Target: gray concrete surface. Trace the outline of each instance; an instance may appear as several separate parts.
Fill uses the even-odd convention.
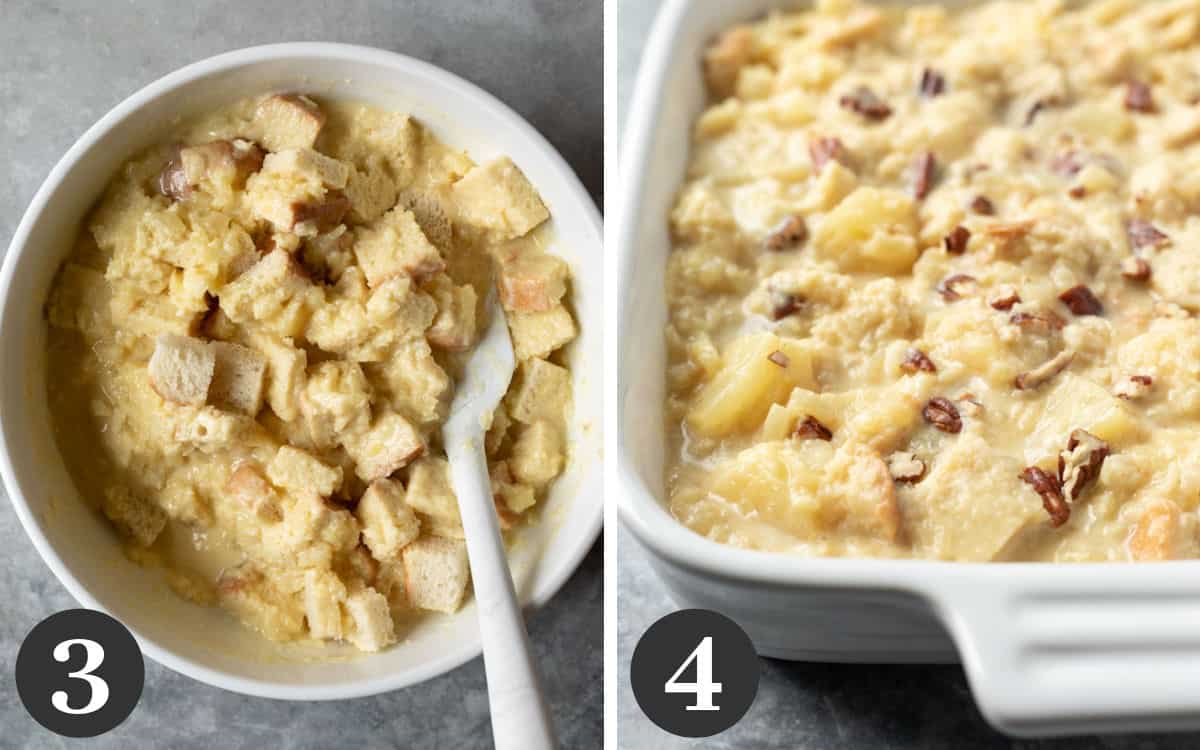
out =
[[[186,3],[149,0],[0,0],[0,166],[0,248],[6,248],[26,205],[53,164],[88,126],[135,89],[186,63],[224,51],[261,43],[309,40],[341,41],[382,47],[426,59],[482,85],[524,115],[562,151],[599,202],[602,188],[602,9],[599,0],[337,0],[192,0]],[[55,611],[77,606],[36,555],[6,499],[0,500],[0,548],[5,549],[0,586],[0,748],[265,748],[293,750],[334,748],[491,748],[483,667],[479,660],[421,686],[371,698],[329,703],[292,703],[249,698],[207,687],[148,662],[145,695],[131,717],[113,732],[91,741],[68,740],[49,733],[27,716],[18,700],[12,675],[18,646],[33,625]],[[530,621],[531,633],[564,748],[599,748],[602,740],[602,559],[598,544],[561,594]]]
[[[618,729],[619,747],[631,750],[693,748],[716,750],[783,750],[954,749],[1082,750],[1096,748],[1108,750],[1190,749],[1200,747],[1200,734],[1091,737],[1036,741],[1013,741],[991,730],[977,711],[960,667],[954,666],[890,666],[793,663],[763,659],[760,685],[756,701],[746,716],[730,730],[706,740],[687,740],[669,735],[650,722],[639,710],[629,685],[628,661],[639,638],[654,621],[676,609],[628,531],[618,530]],[[618,112],[623,127],[642,48],[661,0],[619,0]]]

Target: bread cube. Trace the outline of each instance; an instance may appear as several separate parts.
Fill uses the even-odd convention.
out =
[[[395,411],[417,424],[427,424],[440,420],[444,415],[451,389],[450,378],[434,358],[429,343],[423,339],[404,343],[380,362],[365,364],[364,370],[376,394]]]
[[[309,569],[304,573],[303,605],[310,636],[317,639],[341,640],[343,636],[341,603],[347,599],[346,587],[332,571]]]
[[[315,312],[306,330],[306,337],[322,349],[358,362],[378,362],[386,359],[395,348],[413,339],[421,338],[432,322],[437,312],[436,303],[426,294],[414,286],[408,277],[397,277],[386,282],[374,290],[365,302],[339,295]]]
[[[284,519],[282,523],[266,527],[262,530],[263,553],[286,565],[308,567],[329,564],[333,554],[348,553],[359,544],[360,528],[356,518],[344,508],[333,506],[314,490],[294,488],[292,503],[284,508]]]
[[[806,342],[792,339],[783,339],[768,331],[735,339],[723,353],[721,370],[706,383],[693,400],[687,415],[687,425],[702,436],[715,438],[758,428],[772,404],[785,402],[794,388],[816,389],[817,385],[813,372],[811,348]]]
[[[204,527],[211,525],[213,519],[212,512],[206,498],[199,494],[193,481],[186,476],[186,471],[175,472],[165,483],[157,499],[158,504],[166,513],[169,518]]]
[[[256,415],[262,406],[266,367],[266,358],[252,349],[238,344],[217,341],[209,344],[215,355],[215,365],[212,380],[209,387],[209,402],[216,407],[252,416]]]
[[[824,523],[835,522],[842,532],[851,535],[880,538],[893,543],[899,538],[901,520],[894,481],[886,464],[878,452],[862,443],[847,442],[838,449],[826,468],[825,478],[818,492]]]
[[[401,207],[397,207],[390,210],[372,224],[355,229],[354,253],[371,287],[376,288],[389,280],[402,275],[410,276],[420,282],[445,269],[445,262],[438,248],[430,243],[421,229],[411,211]]]
[[[421,436],[408,420],[395,412],[385,411],[376,417],[373,424],[363,432],[347,435],[343,441],[344,448],[356,465],[356,473],[363,481],[368,482],[387,477],[423,454],[426,448]]]
[[[262,172],[286,176],[289,180],[311,184],[318,183],[328,188],[339,190],[346,188],[355,168],[351,165],[310,148],[301,148],[284,150],[265,156],[262,167]]]
[[[268,254],[234,281],[220,289],[220,302],[222,310],[235,323],[244,324],[258,322],[265,328],[281,336],[297,336],[303,331],[312,309],[321,305],[324,297],[322,290],[312,284],[301,267],[292,256],[278,248]]]
[[[417,461],[410,470],[405,502],[420,515],[423,528],[434,535],[457,539],[464,539],[458,503],[450,479],[448,462],[443,458],[430,456]]]
[[[356,224],[368,224],[374,222],[394,207],[398,196],[397,186],[389,174],[382,156],[372,155],[363,166],[351,170],[344,191],[350,202],[349,220]]]
[[[354,240],[353,236],[344,225],[338,225],[330,231],[305,239],[298,256],[303,266],[311,277],[329,283],[337,283],[343,275],[355,262],[352,248]]]
[[[339,224],[350,208],[350,199],[341,191],[347,184],[352,167],[345,163],[331,158],[311,149],[294,149],[267,155],[260,171],[247,181],[246,202],[254,215],[271,223],[276,231],[306,237],[329,231]]]
[[[468,284],[457,285],[447,276],[440,274],[429,283],[428,288],[437,305],[438,311],[432,324],[426,332],[426,338],[436,347],[450,351],[464,351],[472,347],[475,342],[476,328],[476,293],[474,287]]]
[[[379,479],[372,483],[360,499],[355,514],[362,528],[363,539],[374,558],[380,561],[397,559],[402,548],[416,539],[420,532],[420,523],[412,509],[406,504],[404,488],[399,482],[388,479]]]
[[[194,189],[198,188],[218,199],[220,205],[228,204],[235,190],[243,187],[248,176],[261,168],[265,154],[255,143],[241,139],[221,140],[180,148],[173,159],[168,161],[159,177],[159,189],[162,194],[176,201],[188,199]]]
[[[565,446],[562,435],[554,424],[546,420],[538,420],[532,424],[525,426],[518,432],[507,462],[516,481],[539,489],[544,487],[562,471],[565,459]]]
[[[177,335],[161,335],[156,341],[154,352],[149,360],[148,369],[151,387],[164,399],[178,404],[200,405],[206,402],[214,375],[216,355],[213,349],[203,340]]]
[[[813,234],[813,248],[817,257],[834,261],[844,271],[859,271],[886,274],[903,274],[910,270],[918,255],[915,234],[917,230],[916,209],[911,197],[898,191],[861,186],[839,203],[824,219]]]
[[[87,339],[96,337],[109,326],[111,292],[104,276],[101,272],[70,262],[64,264],[54,283],[47,306],[47,315],[51,325],[62,328],[79,330]]]
[[[564,409],[571,404],[572,382],[570,371],[543,359],[535,358],[523,361],[519,366],[516,382],[504,399],[508,410],[515,421],[530,425],[540,420],[562,420]]]
[[[147,547],[153,544],[166,526],[167,517],[161,508],[134,494],[131,489],[123,485],[111,485],[105,489],[102,510],[123,534],[142,547]]]
[[[358,648],[364,651],[373,652],[378,651],[395,642],[394,623],[389,605],[385,597],[373,589],[368,588],[355,592],[346,599],[345,608],[352,625],[345,637]]]
[[[1196,536],[1193,519],[1188,519],[1192,523],[1186,523],[1180,507],[1173,501],[1157,498],[1150,501],[1141,512],[1133,526],[1126,543],[1130,558],[1135,561],[1162,561],[1193,558],[1200,550],[1200,537]]]
[[[754,35],[752,29],[743,25],[724,31],[704,53],[704,71],[707,87],[715,99],[724,99],[734,94],[740,70],[750,62],[754,47]]]
[[[498,282],[500,300],[505,310],[524,312],[545,312],[554,308],[566,293],[569,268],[562,259],[546,253],[525,251],[511,258],[500,255],[500,272]]]
[[[261,572],[248,563],[222,573],[217,584],[218,598],[222,606],[269,639],[277,641],[287,641],[301,637],[304,633],[304,612],[299,602],[277,590]]]
[[[356,363],[337,360],[331,360],[317,364],[308,376],[300,401],[300,409],[313,442],[322,448],[331,448],[337,444],[342,432],[356,422],[370,420],[370,388],[360,366]]]
[[[210,453],[228,448],[237,438],[253,425],[253,420],[244,415],[229,413],[207,405],[197,410],[182,410],[172,416],[176,419],[173,436],[175,441],[184,447]]]
[[[497,238],[506,240],[525,235],[549,218],[549,213],[536,190],[509,157],[502,157],[482,166],[476,167],[452,185],[451,192],[458,219],[465,223],[487,231]]]
[[[575,324],[570,314],[563,305],[559,304],[545,312],[512,312],[507,317],[515,354],[518,360],[524,360],[536,357],[544,358],[571,341],[576,335]]]
[[[428,240],[439,248],[448,249],[453,242],[454,233],[453,224],[449,211],[450,202],[448,186],[439,185],[429,191],[413,190],[406,191],[399,199],[399,204],[411,211],[415,219]]]
[[[470,575],[466,547],[463,542],[435,537],[422,537],[404,548],[402,553],[404,569],[405,591],[411,605],[417,608],[454,614],[461,606],[469,583]]]
[[[292,338],[281,338],[271,335],[259,335],[252,337],[253,346],[265,356],[267,365],[266,372],[266,400],[274,414],[284,421],[290,421],[299,416],[299,409],[307,362],[307,353],[293,345]]]
[[[290,93],[268,96],[257,106],[252,123],[252,131],[256,140],[270,151],[278,151],[295,148],[312,148],[325,122],[325,116],[316,102],[306,96]]]
[[[265,523],[277,523],[283,519],[278,492],[266,479],[257,465],[249,462],[242,462],[231,472],[224,486],[225,494],[247,509],[253,517]]]
[[[516,523],[520,514],[532,507],[536,502],[536,494],[534,488],[515,479],[508,460],[494,463],[489,466],[490,482],[499,522],[502,529],[507,529]]]
[[[267,476],[275,486],[295,491],[311,491],[323,497],[330,497],[341,485],[343,477],[341,467],[329,467],[310,453],[288,445],[282,445],[267,467]]]

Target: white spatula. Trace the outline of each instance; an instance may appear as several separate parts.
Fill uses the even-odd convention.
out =
[[[506,319],[493,290],[487,301],[490,324],[469,360],[450,408],[449,417],[443,428],[443,438],[462,519],[478,611],[494,739],[497,750],[549,750],[556,747],[550,715],[540,686],[519,603],[516,597],[500,532],[490,483],[484,445],[485,432],[492,413],[507,390],[514,371],[514,356]]]

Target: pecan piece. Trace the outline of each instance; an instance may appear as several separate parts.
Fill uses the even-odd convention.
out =
[[[192,189],[183,166],[181,154],[182,147],[178,145],[172,149],[172,155],[165,165],[159,176],[158,187],[160,193],[174,201],[184,200],[190,196]]]
[[[911,484],[917,483],[925,476],[927,469],[926,463],[911,452],[900,451],[892,454],[887,460],[889,472],[895,482]]]
[[[1035,389],[1052,379],[1068,367],[1073,361],[1075,354],[1071,351],[1063,351],[1033,370],[1017,375],[1014,381],[1014,386],[1019,390],[1030,390]]]
[[[944,397],[934,397],[923,408],[922,415],[927,422],[940,431],[951,434],[958,434],[962,428],[961,416],[953,403]]]
[[[1139,218],[1135,218],[1128,221],[1126,227],[1127,235],[1134,250],[1138,250],[1148,247],[1160,247],[1169,241],[1168,236],[1156,228],[1149,222]]]
[[[1110,447],[1106,442],[1083,429],[1074,429],[1070,435],[1066,450],[1060,453],[1058,459],[1058,479],[1064,496],[1072,501],[1077,500],[1085,488],[1098,478],[1104,462],[1110,453]]]
[[[900,366],[903,371],[911,374],[920,371],[930,373],[937,373],[937,368],[933,361],[920,349],[913,348],[908,350],[905,357]]]
[[[1061,177],[1068,178],[1073,177],[1081,171],[1084,165],[1077,151],[1073,150],[1069,150],[1058,154],[1051,158],[1049,165],[1051,171]]]
[[[924,98],[934,98],[944,93],[946,84],[944,75],[934,69],[926,67],[922,72],[918,88],[919,95]]]
[[[970,289],[974,289],[977,285],[977,280],[972,276],[965,274],[954,274],[944,279],[937,285],[936,290],[947,302],[951,302],[959,300]]]
[[[769,299],[771,306],[771,320],[778,321],[795,313],[800,310],[803,302],[803,298],[797,295],[777,290],[771,290],[769,293]]]
[[[1024,469],[1019,476],[1020,479],[1030,485],[1041,498],[1045,509],[1050,517],[1052,526],[1056,528],[1062,526],[1070,518],[1070,508],[1063,496],[1061,485],[1057,477],[1036,466],[1032,466]]]
[[[775,351],[767,356],[768,361],[769,361],[781,368],[786,368],[790,365],[790,360],[787,355],[780,351]]]
[[[1016,312],[1010,318],[1010,322],[1028,332],[1046,336],[1062,330],[1065,326],[1065,321],[1054,312],[1046,311],[1037,313]]]
[[[919,155],[914,161],[912,169],[913,179],[913,195],[918,200],[923,200],[932,189],[937,169],[936,156],[931,152],[927,151]]]
[[[1123,260],[1121,266],[1121,273],[1123,277],[1131,281],[1142,282],[1149,280],[1152,274],[1152,270],[1148,262],[1140,257],[1130,256]]]
[[[1151,89],[1147,83],[1136,79],[1132,79],[1127,82],[1124,103],[1127,110],[1145,113],[1153,113],[1156,109]]]
[[[1009,311],[1017,304],[1019,304],[1022,300],[1018,292],[1011,287],[1005,287],[998,292],[998,294],[989,301],[989,305],[994,309],[1000,311]]]
[[[892,114],[892,108],[879,98],[872,90],[865,86],[860,86],[851,93],[841,96],[839,100],[840,106],[857,113],[870,120],[879,121],[886,119]]]
[[[1114,388],[1114,395],[1125,400],[1136,400],[1148,395],[1153,385],[1153,378],[1148,375],[1132,375],[1116,384]]]
[[[1071,288],[1059,295],[1059,299],[1077,316],[1090,316],[1103,314],[1103,307],[1100,301],[1087,286],[1082,284]]]
[[[764,242],[764,248],[775,253],[798,246],[808,238],[808,230],[804,218],[798,214],[794,214],[785,218],[771,230]]]
[[[817,439],[828,442],[832,440],[833,435],[831,431],[812,415],[806,415],[805,419],[797,426],[793,433],[793,438],[804,439]]]
[[[995,214],[995,207],[990,199],[983,195],[977,195],[972,201],[970,205],[971,209],[976,213],[982,215],[991,216]]]
[[[1077,185],[1070,188],[1068,192],[1069,197],[1076,200],[1080,200],[1086,197],[1087,191],[1085,187],[1081,185]]]
[[[820,137],[810,140],[808,148],[814,171],[819,174],[827,163],[831,161],[841,162],[844,152],[843,143],[837,137]]]
[[[961,255],[966,251],[971,235],[970,231],[966,227],[959,225],[944,238],[944,246],[947,253],[955,255]]]

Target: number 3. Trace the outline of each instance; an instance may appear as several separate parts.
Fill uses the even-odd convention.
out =
[[[664,685],[664,692],[669,693],[693,693],[696,697],[696,703],[685,708],[689,711],[716,711],[721,709],[712,702],[713,694],[722,692],[722,683],[713,683],[712,668],[712,636],[703,638],[699,644]],[[696,681],[687,683],[677,681],[679,677],[694,660],[696,667]]]
[[[75,715],[92,713],[99,710],[107,703],[109,696],[109,687],[105,681],[92,673],[103,663],[105,655],[103,647],[95,641],[81,638],[76,638],[61,642],[54,648],[52,655],[57,662],[64,663],[69,660],[71,647],[78,644],[84,648],[86,656],[85,665],[78,671],[68,673],[68,677],[84,680],[89,685],[91,696],[88,702],[82,708],[74,709],[69,706],[67,693],[63,691],[55,691],[51,697],[52,706],[62,713]]]

